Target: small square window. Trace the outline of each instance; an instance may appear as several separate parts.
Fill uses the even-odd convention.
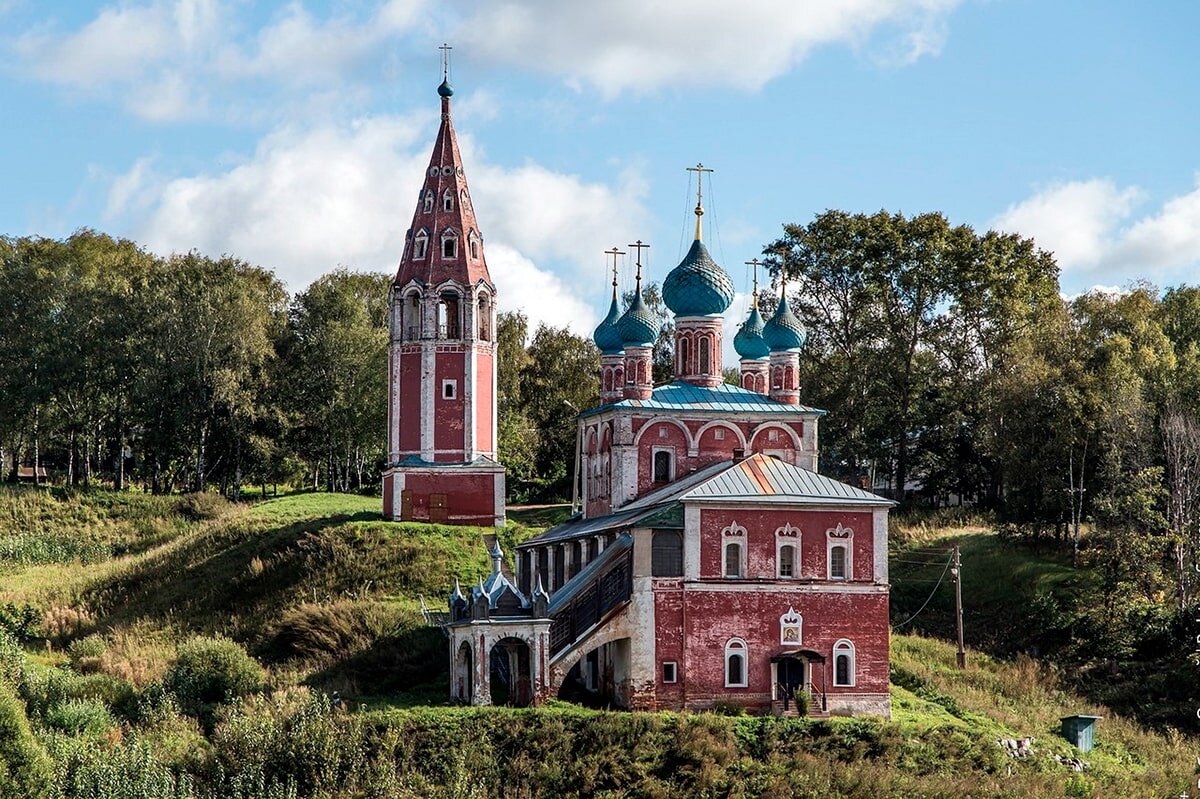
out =
[[[677,662],[664,662],[662,665],[662,682],[668,684],[672,684],[677,682]]]
[[[768,441],[774,441],[778,440],[778,430],[773,429],[768,431]]]
[[[722,428],[717,428],[714,432],[714,436],[715,440],[719,441],[723,441],[725,438],[725,430]]]
[[[453,380],[444,380],[442,387],[442,395],[444,399],[455,399],[457,395],[457,381]]]
[[[659,427],[658,434],[658,438],[666,438],[668,435],[668,431],[666,427]]]

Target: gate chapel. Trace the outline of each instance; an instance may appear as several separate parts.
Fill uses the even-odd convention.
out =
[[[752,712],[890,715],[887,536],[890,501],[819,474],[818,427],[823,411],[800,404],[798,370],[805,333],[784,292],[768,320],[753,306],[733,341],[739,357],[737,386],[723,381],[722,321],[734,298],[733,282],[704,245],[701,204],[698,200],[694,241],[683,260],[662,279],[663,299],[675,317],[674,380],[654,386],[650,365],[658,327],[642,296],[640,262],[633,302],[622,312],[614,282],[609,311],[593,335],[601,356],[598,404],[577,417],[581,503],[575,516],[517,547],[510,572],[498,544],[491,549],[491,575],[465,589],[456,582],[449,601],[450,696],[471,704],[528,704],[559,696],[635,709],[706,709],[720,703],[742,706]],[[501,525],[504,519],[504,470],[495,458],[495,297],[450,118],[451,87],[443,81],[441,124],[392,291],[388,469],[384,477],[384,514],[391,518]]]

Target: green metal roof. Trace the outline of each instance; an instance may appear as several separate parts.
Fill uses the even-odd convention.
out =
[[[792,312],[785,295],[781,300],[775,313],[765,325],[763,335],[772,352],[794,350],[801,349],[806,339],[806,332],[801,322]]]
[[[770,353],[770,348],[763,337],[764,323],[756,306],[739,329],[734,338],[734,349],[743,359],[758,360],[767,358]]]
[[[658,321],[645,302],[639,287],[634,299],[630,306],[617,322],[617,328],[624,344],[634,346],[644,346],[653,344],[657,339],[659,330]]]
[[[713,387],[698,386],[681,381],[655,387],[649,400],[626,399],[587,410],[580,415],[586,417],[614,409],[624,409],[686,411],[692,410],[763,414],[794,415],[824,415],[826,411],[802,405],[791,405],[775,401],[764,395],[730,384],[723,384]]]
[[[594,331],[594,341],[603,354],[619,354],[623,348],[623,340],[617,325],[620,315],[617,300],[614,295],[607,315]]]
[[[733,283],[725,270],[712,259],[702,241],[696,239],[682,261],[668,274],[663,283],[662,292],[665,304],[678,316],[706,316],[723,314],[733,301],[735,294]]]
[[[678,501],[753,501],[757,503],[784,504],[890,506],[897,503],[870,492],[760,453],[736,463],[695,487],[679,495]]]

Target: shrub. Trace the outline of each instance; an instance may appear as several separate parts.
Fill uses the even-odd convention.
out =
[[[192,493],[180,497],[176,504],[176,513],[191,521],[204,521],[218,518],[228,512],[230,508],[229,502],[222,495],[210,493]]]
[[[107,650],[107,644],[102,636],[94,633],[83,638],[72,641],[68,648],[68,652],[72,665],[76,670],[84,673],[98,670],[101,659]]]
[[[54,706],[73,699],[96,700],[110,707],[127,707],[133,698],[133,687],[121,680],[105,675],[81,675],[66,669],[55,667],[36,666],[27,669],[19,689],[32,715],[43,716]]]
[[[177,658],[169,668],[164,679],[164,687],[178,699],[181,709],[190,714],[208,719],[216,707],[260,690],[264,681],[264,670],[240,645],[228,639],[199,637],[191,640],[180,647]]]
[[[44,721],[46,725],[72,735],[100,735],[116,723],[108,707],[101,701],[94,699],[71,699],[51,706],[45,714]]]
[[[14,687],[20,684],[23,678],[25,669],[25,654],[17,640],[6,631],[0,630],[0,681]]]
[[[10,602],[0,606],[0,628],[22,643],[35,637],[39,623],[41,619],[38,611],[28,604],[19,605]]]
[[[20,701],[9,686],[0,684],[0,799],[32,799],[45,795],[45,788],[50,779],[51,765],[48,757],[34,736]]]

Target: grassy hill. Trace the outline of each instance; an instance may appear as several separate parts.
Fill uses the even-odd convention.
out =
[[[1198,741],[1177,733],[1149,731],[1081,695],[1067,676],[1031,656],[998,659],[973,651],[966,671],[955,668],[952,647],[934,638],[906,633],[893,636],[893,720],[783,720],[711,715],[603,713],[557,704],[529,711],[444,707],[444,638],[421,623],[420,598],[437,608],[455,574],[473,581],[488,567],[479,529],[382,522],[373,498],[324,494],[295,495],[237,508],[212,497],[161,497],[0,489],[0,643],[0,750],[7,736],[22,742],[27,762],[48,770],[46,795],[78,797],[333,797],[664,796],[1177,797],[1193,772]],[[1088,599],[1089,578],[1058,559],[1000,543],[981,527],[904,528],[894,564],[897,612],[920,605],[930,590],[922,553],[956,539],[963,545],[971,640],[1009,655],[1058,632],[1034,628],[1022,613],[1030,597],[1049,596],[1062,608],[1075,595]],[[243,645],[267,669],[260,687],[229,694],[193,710],[180,690],[180,647],[197,636],[225,636]],[[1103,714],[1097,745],[1081,774],[1054,759],[1078,755],[1057,735],[1058,717],[1070,713]],[[559,518],[561,509],[526,510],[502,535],[506,545]],[[942,595],[910,626],[941,635],[949,617]],[[223,650],[206,667],[252,677],[256,667]],[[1035,736],[1034,755],[1011,759],[996,740]],[[345,713],[324,697],[326,690],[363,701],[363,711]]]

